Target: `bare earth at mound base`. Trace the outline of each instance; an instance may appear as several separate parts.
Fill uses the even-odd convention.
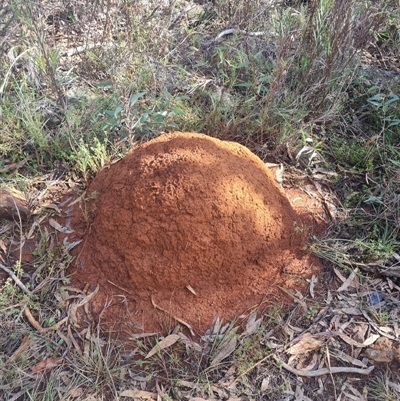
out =
[[[166,330],[179,319],[191,325],[194,330],[201,333],[208,327],[216,313],[226,321],[264,302],[269,306],[277,302],[278,286],[291,287],[298,277],[309,276],[312,271],[310,257],[304,250],[306,235],[298,230],[302,222],[262,161],[246,148],[236,143],[222,141],[204,135],[191,133],[176,133],[161,136],[136,148],[120,161],[99,173],[88,188],[80,207],[81,212],[73,218],[86,222],[86,234],[75,260],[73,282],[100,288],[91,305],[94,318],[101,321],[108,329],[136,333]]]

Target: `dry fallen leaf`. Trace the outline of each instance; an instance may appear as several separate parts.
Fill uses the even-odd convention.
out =
[[[147,392],[149,391],[144,391],[136,389],[131,389],[133,390],[127,390],[123,391],[120,395],[122,397],[128,397],[139,400],[152,400],[152,399],[156,400],[157,398],[157,393]]]
[[[312,298],[314,298],[314,289],[315,285],[318,281],[318,277],[315,275],[314,274],[310,280],[307,280],[307,283],[308,281],[310,285],[309,287],[309,291]]]
[[[204,399],[200,397],[193,397],[195,398],[190,398],[189,401],[210,401],[205,399]]]
[[[198,397],[197,397],[193,397],[195,398],[190,398],[189,401],[210,401],[205,399],[204,398]]]
[[[186,287],[193,295],[197,296],[197,293],[196,292],[191,285],[187,285]]]
[[[0,239],[0,249],[5,253],[7,252],[7,248],[3,240]]]
[[[263,379],[261,385],[261,392],[264,393],[269,387],[270,382],[270,378],[269,376],[264,378]]]
[[[70,251],[75,247],[83,241],[81,240],[77,240],[79,241],[75,241],[71,243],[68,243],[66,240],[64,244],[65,245],[65,249],[69,252]]]
[[[365,350],[365,356],[370,359],[376,362],[387,363],[394,361],[400,361],[400,346],[396,343],[392,341],[385,337],[380,337],[373,345]]]
[[[170,334],[162,340],[156,344],[146,356],[145,359],[149,358],[154,355],[161,350],[171,346],[177,342],[181,337],[177,334]]]
[[[257,315],[257,311],[253,311],[250,315],[246,323],[246,329],[241,335],[242,338],[247,337],[255,333],[259,328],[261,324],[262,320],[262,318],[256,320]]]
[[[321,347],[324,343],[324,340],[321,338],[317,338],[313,336],[313,335],[309,333],[305,333],[296,339],[296,343],[289,348],[286,352],[289,354],[293,355],[297,355],[302,354]]]
[[[350,363],[361,368],[367,368],[368,366],[366,364],[359,360],[350,356],[339,350],[336,350],[334,353],[335,357],[345,362]]]
[[[357,267],[349,276],[337,290],[337,292],[341,292],[346,290],[348,287],[352,287],[357,288],[358,286],[358,282],[355,280],[359,271]]]
[[[69,395],[72,398],[76,398],[82,396],[84,389],[81,387],[75,387],[70,390]]]
[[[180,332],[178,335],[187,347],[190,348],[194,349],[199,352],[203,351],[202,350],[202,348],[200,345],[189,338],[184,334]]]
[[[62,233],[69,234],[69,233],[73,233],[74,231],[62,226],[52,218],[49,218],[49,222],[50,226],[51,226],[58,231]]]
[[[63,359],[62,357],[50,357],[30,368],[33,373],[35,373],[45,369],[46,370],[50,370],[52,369],[61,363]]]
[[[229,335],[223,339],[218,349],[218,351],[214,358],[212,360],[210,366],[213,367],[217,365],[223,360],[233,353],[235,351],[237,343],[237,336],[234,332]]]
[[[366,145],[366,147],[370,145],[376,141],[380,136],[381,135],[375,135],[373,136],[367,140],[364,144],[365,147]]]
[[[22,341],[20,345],[16,351],[11,355],[7,362],[10,362],[16,359],[16,358],[27,350],[30,344],[30,341],[29,336],[25,336]]]

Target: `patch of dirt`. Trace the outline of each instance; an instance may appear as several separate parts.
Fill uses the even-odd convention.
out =
[[[175,133],[161,136],[136,148],[120,161],[101,171],[89,186],[80,204],[76,204],[70,225],[85,238],[77,249],[74,266],[70,270],[75,286],[101,286],[90,307],[94,319],[103,323],[108,329],[133,333],[166,330],[177,320],[187,322],[196,332],[204,332],[216,314],[225,319],[231,319],[249,309],[262,304],[271,305],[288,301],[278,287],[292,288],[301,286],[305,278],[318,271],[321,265],[304,250],[310,226],[320,224],[309,208],[315,206],[298,190],[291,195],[293,207],[300,206],[301,214],[296,212],[264,163],[246,148],[234,142],[226,142],[200,134],[190,133]]]

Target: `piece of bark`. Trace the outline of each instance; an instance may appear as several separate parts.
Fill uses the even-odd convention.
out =
[[[23,194],[16,190],[5,187],[0,188],[0,219],[15,220],[19,221],[19,216],[23,220],[27,220],[29,213],[29,209],[25,198]]]

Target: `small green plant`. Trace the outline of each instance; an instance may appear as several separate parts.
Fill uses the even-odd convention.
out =
[[[372,379],[368,387],[369,389],[369,395],[371,398],[371,400],[378,401],[399,401],[399,393],[396,389],[397,383],[392,383],[388,377],[377,377]]]
[[[268,310],[266,316],[267,321],[266,322],[267,325],[272,324],[276,325],[281,323],[283,319],[283,315],[284,313],[282,307],[278,305],[272,305]]]
[[[92,145],[88,145],[81,140],[79,141],[78,148],[76,156],[76,165],[79,172],[83,174],[83,176],[87,178],[89,174],[97,173],[109,160],[109,153],[107,150],[107,142],[100,142],[99,138],[94,138]]]
[[[256,333],[244,339],[237,348],[234,353],[235,363],[237,367],[239,374],[245,372],[256,363],[265,357],[269,353],[269,349],[263,343],[263,337],[264,331],[261,327]]]
[[[307,319],[312,321],[317,315],[320,310],[320,306],[318,302],[316,302],[316,303],[309,307],[308,306],[306,313],[305,311],[305,316]]]
[[[334,157],[335,161],[348,168],[353,168],[357,171],[364,172],[371,172],[375,167],[374,159],[376,155],[375,149],[365,146],[365,142],[360,139],[351,141],[347,138],[335,136],[329,139],[329,149],[332,156]]]
[[[93,191],[89,193],[85,193],[82,197],[79,203],[79,206],[82,212],[85,222],[88,223],[93,216],[95,212],[95,207],[91,201],[96,199],[98,195],[98,191]]]

